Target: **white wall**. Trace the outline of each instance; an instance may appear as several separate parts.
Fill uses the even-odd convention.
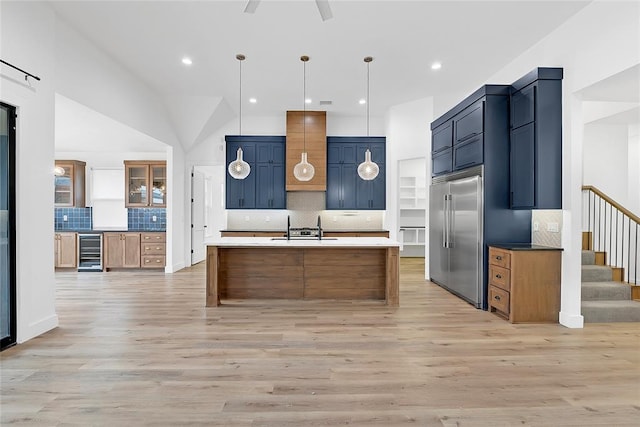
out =
[[[488,80],[492,82],[511,83],[537,66],[559,66],[564,68],[563,95],[563,237],[563,252],[560,324],[570,327],[583,327],[580,305],[581,301],[581,202],[582,168],[584,121],[581,98],[577,93],[581,89],[640,63],[640,28],[638,18],[640,14],[640,2],[594,1],[579,12]]]
[[[2,65],[0,69],[0,100],[18,108],[16,162],[16,216],[17,246],[16,251],[17,271],[17,342],[22,343],[57,326],[58,320],[55,310],[55,289],[53,255],[53,216],[54,114],[54,16],[49,7],[36,2],[2,2],[0,21],[1,30],[0,47],[2,58],[42,78],[39,82],[31,79],[26,83],[22,74]]]
[[[629,147],[628,138],[629,134],[627,125],[597,124],[588,124],[584,126],[583,153],[583,185],[593,185],[624,206],[628,206],[629,184]]]
[[[434,117],[432,98],[425,98],[395,106],[389,110],[386,118],[387,132],[387,151],[386,155],[387,179],[387,212],[385,218],[385,227],[389,230],[391,239],[398,239],[398,196],[399,192],[398,173],[398,161],[411,158],[422,157],[426,158],[425,184],[428,188],[427,182],[431,175],[431,135],[430,124]],[[428,245],[425,245],[425,260],[429,260],[429,252]],[[425,262],[425,278],[429,278],[428,262]],[[427,209],[425,223],[429,223]],[[428,191],[426,205],[429,205]]]

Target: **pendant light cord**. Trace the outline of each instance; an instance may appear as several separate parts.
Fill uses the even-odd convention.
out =
[[[307,153],[306,152],[306,62],[303,58],[303,152]]]
[[[239,134],[241,137],[242,133],[242,60],[240,60],[239,63]]]
[[[370,62],[367,62],[367,97],[366,101],[367,107],[367,137],[369,137],[369,130],[370,110],[370,99],[369,101],[370,94],[369,90],[370,86],[369,79],[370,79],[369,74],[369,70]]]

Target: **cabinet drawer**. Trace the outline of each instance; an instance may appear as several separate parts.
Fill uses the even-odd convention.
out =
[[[439,127],[433,130],[432,137],[432,153],[436,153],[451,147],[453,142],[453,130],[452,123],[448,122],[439,126]]]
[[[454,118],[455,144],[461,143],[476,135],[483,133],[483,102],[480,102],[469,107]]]
[[[164,232],[144,232],[142,233],[141,234],[141,239],[142,243],[155,242],[165,242],[166,240],[166,233]]]
[[[502,289],[498,288],[494,286],[489,286],[489,305],[503,313],[508,315],[510,312],[510,293]]]
[[[463,143],[454,146],[453,151],[453,170],[458,170],[467,168],[473,166],[483,164],[483,153],[484,149],[483,140],[484,142],[483,134],[479,134],[474,136]]]
[[[499,266],[505,268],[510,268],[511,263],[510,262],[510,254],[509,252],[494,248],[490,247],[489,250],[489,264]]]
[[[500,288],[507,291],[510,291],[510,270],[494,265],[489,265],[489,284]]]
[[[164,255],[166,254],[166,250],[165,243],[142,243],[142,255]]]
[[[164,268],[165,264],[165,256],[161,255],[143,255],[141,258],[141,268]]]
[[[443,151],[432,157],[432,175],[434,176],[449,172],[452,170],[452,149],[450,148]]]

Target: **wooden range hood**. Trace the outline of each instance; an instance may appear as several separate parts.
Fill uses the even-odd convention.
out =
[[[327,162],[326,143],[326,111],[287,111],[286,152],[286,191],[326,191],[326,166]],[[293,174],[294,166],[300,162],[304,146],[305,126],[303,120],[306,116],[306,151],[308,155],[308,162],[314,166],[316,175],[309,181],[303,182],[296,179]]]

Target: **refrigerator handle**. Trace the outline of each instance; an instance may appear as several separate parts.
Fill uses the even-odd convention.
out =
[[[447,235],[447,242],[448,248],[454,248],[454,243],[453,239],[455,235],[454,232],[455,232],[454,227],[455,227],[454,223],[453,194],[448,194],[448,208],[447,212],[449,217],[447,227],[448,228]]]
[[[447,200],[447,196],[445,193],[444,198],[443,220],[443,229],[442,244],[443,248],[447,248],[448,228],[448,219]]]

